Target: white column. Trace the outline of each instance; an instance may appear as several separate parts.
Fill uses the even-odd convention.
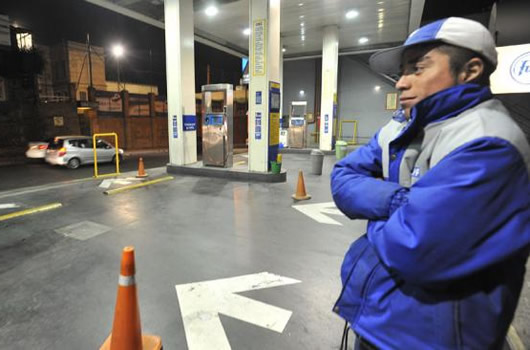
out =
[[[194,47],[193,0],[164,0],[165,27],[166,61],[168,115],[169,161],[171,165],[183,165],[197,162],[196,132],[196,128],[195,95]]]
[[[276,115],[269,115],[269,91],[271,82],[280,83],[280,0],[249,0],[249,13],[251,33],[249,40],[250,78],[249,91],[249,121],[250,125],[249,144],[249,170],[257,172],[268,172],[269,162],[277,150],[279,141],[279,127]],[[261,104],[256,97],[261,98]]]
[[[337,103],[337,85],[338,63],[338,49],[339,43],[338,30],[338,26],[329,26],[324,28],[323,48],[322,69],[322,84],[320,122],[320,150],[332,150],[332,142],[335,104]]]
[[[283,84],[284,61],[283,43],[283,39],[280,39],[280,74],[281,94],[280,113],[280,117],[284,116],[283,115],[283,103],[284,99],[283,90],[284,85]]]

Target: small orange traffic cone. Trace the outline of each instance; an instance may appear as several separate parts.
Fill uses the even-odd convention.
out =
[[[135,279],[134,247],[128,246],[123,249],[122,256],[118,290],[112,332],[101,347],[100,350],[162,350],[162,342],[160,337],[152,335],[142,335],[140,317]]]
[[[139,159],[138,168],[138,172],[136,177],[139,178],[143,178],[148,177],[148,174],[145,172],[143,159],[141,156]]]
[[[312,197],[310,195],[306,193],[305,184],[302,170],[299,170],[299,173],[297,187],[296,193],[292,195],[292,198],[298,201],[311,199],[310,198]]]

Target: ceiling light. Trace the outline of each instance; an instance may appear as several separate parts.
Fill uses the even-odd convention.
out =
[[[300,25],[302,27],[304,27],[305,23],[303,22],[301,22]]]
[[[359,12],[355,10],[351,10],[347,12],[345,16],[346,16],[347,19],[351,19],[356,18],[359,14]]]
[[[303,34],[301,37],[302,42],[303,41],[305,41],[305,37]]]
[[[120,44],[116,44],[118,45],[113,46],[112,51],[115,57],[120,58],[124,53],[124,48]]]
[[[243,30],[243,34],[247,36],[250,35],[251,31],[250,28],[247,28]]]
[[[384,12],[384,9],[383,8],[379,8],[378,11],[379,12]]]
[[[374,87],[374,91],[378,92],[379,90],[380,92],[381,86],[377,85]]]
[[[361,37],[358,41],[360,44],[364,44],[368,42],[369,40],[369,39],[365,37]]]
[[[301,7],[305,4],[303,3],[299,3],[298,6]]]
[[[205,14],[209,17],[215,16],[218,12],[218,11],[217,7],[213,6],[210,6],[205,9]]]
[[[381,1],[380,1],[376,4],[381,5],[385,2]]]
[[[304,96],[305,95],[305,91],[304,90],[300,90],[299,93],[300,96]]]
[[[304,15],[300,15],[299,18],[302,19],[305,17]]]
[[[286,48],[282,48],[282,52],[286,52]]]

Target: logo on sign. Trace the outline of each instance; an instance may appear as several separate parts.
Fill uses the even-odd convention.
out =
[[[530,84],[530,52],[528,52],[515,59],[510,68],[510,73],[513,79],[518,82],[524,84]]]

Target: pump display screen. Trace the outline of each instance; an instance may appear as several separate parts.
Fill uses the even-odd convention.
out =
[[[270,109],[277,110],[281,109],[280,108],[280,93],[275,92],[271,92],[270,97]]]
[[[205,120],[205,124],[207,125],[218,126],[222,126],[224,122],[223,119],[224,116],[222,115],[210,114],[206,116]]]

